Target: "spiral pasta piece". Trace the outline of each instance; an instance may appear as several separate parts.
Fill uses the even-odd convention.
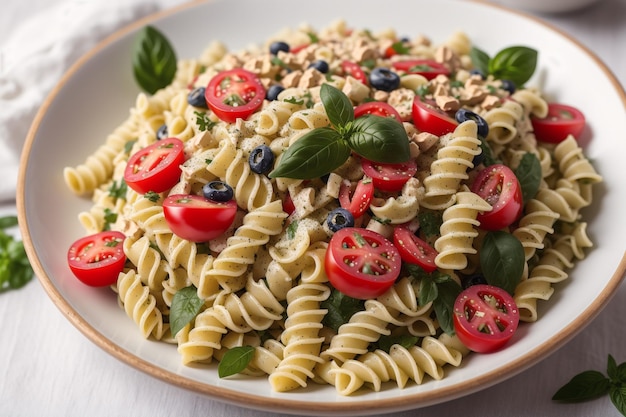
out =
[[[559,214],[550,209],[545,203],[536,199],[532,199],[526,203],[525,213],[520,220],[518,226],[512,233],[521,243],[524,249],[526,262],[535,254],[536,250],[544,248],[544,238],[548,235],[554,233],[553,225],[559,217]]]
[[[570,134],[566,139],[559,143],[555,148],[554,152],[555,158],[558,164],[559,170],[566,179],[570,181],[580,181],[584,183],[596,183],[602,181],[602,178],[584,155],[582,150],[578,145],[574,137]]]
[[[446,144],[437,152],[437,158],[431,165],[431,173],[424,179],[425,195],[419,205],[431,209],[442,210],[454,204],[457,191],[462,181],[468,179],[467,170],[473,168],[472,159],[481,152],[480,141],[477,137],[477,124],[473,121],[466,121],[457,126]]]
[[[441,235],[435,242],[435,249],[439,252],[435,259],[436,265],[440,268],[445,269],[460,270],[466,268],[468,263],[466,254],[474,254],[478,251],[472,245],[474,238],[479,235],[475,227],[479,227],[480,223],[476,218],[479,212],[486,212],[491,211],[492,207],[478,195],[468,191],[462,191],[457,194],[456,200],[456,204],[446,209],[442,216],[443,222],[440,228]]]
[[[120,274],[117,281],[117,289],[120,302],[123,306],[126,313],[138,326],[144,338],[147,338],[151,336],[157,340],[161,339],[166,329],[161,312],[157,306],[157,299],[150,293],[150,289],[142,284],[142,280],[139,274],[132,269]]]
[[[521,104],[514,101],[506,101],[502,106],[491,109],[485,113],[484,118],[489,126],[489,132],[487,136],[487,140],[496,144],[503,145],[512,141],[516,136],[518,132],[516,127],[517,123],[524,115],[524,110]]]
[[[243,225],[237,229],[234,235],[227,240],[227,246],[214,260],[212,269],[202,276],[199,283],[198,294],[201,298],[206,299],[214,296],[215,281],[223,288],[229,291],[237,291],[245,286],[245,273],[250,265],[254,263],[256,254],[260,247],[266,244],[271,236],[279,234],[282,230],[283,221],[288,216],[282,209],[282,204],[280,199],[266,205],[248,213],[244,216]]]
[[[283,359],[268,378],[273,389],[280,392],[292,390],[299,387],[306,387],[308,378],[314,378],[313,370],[316,364],[321,362],[319,355],[324,338],[319,336],[319,331],[323,326],[321,322],[327,312],[325,309],[320,309],[320,303],[328,298],[330,291],[329,287],[323,284],[301,283],[287,292],[287,300],[288,304],[287,311],[288,318],[285,322],[285,329],[281,336],[281,340],[285,346]]]

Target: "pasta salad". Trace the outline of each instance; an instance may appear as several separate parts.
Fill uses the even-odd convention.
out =
[[[467,354],[506,348],[519,323],[538,320],[538,301],[551,298],[554,284],[567,279],[569,270],[592,245],[580,210],[592,203],[592,186],[602,180],[576,142],[584,127],[584,115],[570,105],[548,102],[539,89],[524,87],[535,69],[537,54],[532,48],[510,45],[491,57],[460,31],[438,45],[422,34],[412,39],[399,37],[393,29],[376,33],[338,21],[320,30],[307,26],[283,30],[257,47],[231,52],[215,41],[197,59],[177,59],[165,36],[149,26],[143,32],[133,71],[142,89],[127,117],[81,165],[65,168],[64,177],[69,190],[92,199],[91,209],[77,215],[86,233],[68,249],[68,267],[85,284],[113,288],[119,303],[144,337],[176,345],[183,364],[217,364],[221,378],[237,373],[267,377],[274,391],[301,389],[311,383],[332,384],[342,396],[365,388],[381,390],[392,380],[400,388],[443,378],[448,367],[459,367]]]

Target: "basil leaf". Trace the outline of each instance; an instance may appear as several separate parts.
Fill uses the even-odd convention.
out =
[[[382,335],[378,341],[378,348],[388,353],[389,353],[392,346],[396,344],[400,345],[405,348],[408,349],[413,346],[417,343],[419,339],[417,336],[407,335]]]
[[[334,288],[329,297],[320,304],[320,308],[328,310],[322,321],[324,325],[338,332],[339,327],[350,320],[351,317],[357,312],[363,310],[364,306],[364,301],[347,296]]]
[[[356,153],[369,160],[382,163],[398,163],[405,162],[410,158],[409,143],[407,135],[403,125],[393,118],[373,115],[365,115],[354,120],[351,133],[347,139],[349,145]]]
[[[229,349],[222,358],[218,366],[218,377],[223,378],[239,373],[245,369],[253,358],[256,349],[252,346],[240,346]]]
[[[485,52],[476,47],[472,47],[469,55],[473,65],[485,75],[489,73],[489,63],[490,59],[489,55]]]
[[[438,292],[437,298],[433,303],[433,307],[439,324],[442,330],[449,335],[455,334],[453,322],[453,310],[456,299],[462,290],[461,286],[453,280],[448,281],[437,284]]]
[[[535,196],[540,186],[542,175],[541,165],[539,159],[534,154],[527,152],[522,158],[518,166],[514,172],[521,186],[524,204]]]
[[[175,52],[168,39],[155,28],[148,25],[139,32],[135,40],[133,60],[133,71],[135,79],[141,88],[152,95],[158,90],[165,87],[171,83],[175,75],[177,67],[177,60]]]
[[[520,87],[531,78],[536,68],[538,54],[536,50],[522,46],[512,46],[499,51],[489,62],[489,68],[488,73],[499,79],[504,79],[512,81],[516,86]]]
[[[333,127],[341,132],[342,129],[347,127],[348,124],[354,120],[354,108],[348,97],[342,92],[336,88],[328,84],[322,84],[320,91],[320,98],[324,106],[327,116]]]
[[[481,151],[484,156],[484,158],[482,162],[484,166],[489,166],[502,163],[499,159],[494,157],[492,149],[487,140],[483,138],[479,138],[481,142],[480,147],[481,147]]]
[[[418,217],[420,228],[420,233],[424,233],[424,236],[429,237],[436,236],[440,234],[440,227],[443,221],[441,213],[434,211],[429,211],[420,208],[420,210],[418,213]]]
[[[614,381],[618,381],[617,374],[617,365],[615,360],[612,355],[608,354],[607,367],[607,374],[610,380]]]
[[[581,402],[600,397],[609,393],[611,383],[600,371],[585,371],[576,375],[566,384],[562,387],[553,395],[552,400],[564,402]]]
[[[626,416],[626,386],[622,385],[612,385],[610,388],[609,394],[611,401],[615,407],[622,415]]]
[[[438,296],[438,287],[437,285],[430,276],[425,276],[420,280],[418,299],[419,306],[423,306],[430,302],[435,300]]]
[[[197,316],[204,304],[204,301],[198,297],[196,288],[192,285],[181,289],[176,292],[172,300],[172,304],[170,310],[170,327],[172,335],[176,336],[177,333]]]
[[[17,216],[13,215],[10,215],[6,216],[0,217],[0,229],[5,229],[19,225],[18,224],[18,220]]]
[[[312,130],[293,143],[285,152],[282,156],[278,165],[269,175],[270,178],[283,177],[297,179],[308,179],[320,177],[334,170],[343,164],[348,158],[350,154],[350,148],[341,138],[341,134],[330,128],[326,127]]]
[[[490,284],[501,288],[512,294],[522,277],[525,263],[525,256],[522,244],[514,235],[501,231],[493,231],[486,234],[481,247],[480,254],[480,262],[485,279]]]

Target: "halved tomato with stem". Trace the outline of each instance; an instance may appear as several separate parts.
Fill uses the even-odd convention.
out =
[[[500,230],[512,224],[518,219],[522,212],[523,208],[523,196],[521,186],[514,172],[504,164],[495,164],[482,169],[478,174],[472,183],[471,190],[482,198],[492,206],[492,210],[488,212],[479,213],[477,219],[480,223],[481,228],[487,230]]]
[[[123,249],[123,243],[126,237],[123,233],[116,231],[104,231],[98,233],[83,237],[75,241],[70,247],[67,254],[67,258],[68,264],[73,274],[82,282],[87,285],[98,287],[116,284],[119,273],[122,272],[126,261],[126,256]]]
[[[562,141],[572,134],[577,140],[585,127],[586,121],[582,112],[576,108],[565,104],[557,103],[548,103],[548,115],[544,118],[531,117],[531,120],[536,138],[540,141],[551,143],[557,143]]]
[[[241,68],[237,68],[220,72],[210,80],[205,90],[205,98],[209,107],[217,117],[226,122],[233,123],[239,118],[246,119],[262,106],[266,94],[266,90],[257,75]]]
[[[338,230],[331,238],[325,257],[325,270],[330,282],[337,290],[350,297],[360,299],[369,299],[377,297],[386,292],[393,284],[399,275],[401,267],[401,259],[397,249],[391,242],[381,235],[371,230],[353,227],[349,227]]]
[[[163,212],[167,223],[173,233],[182,238],[194,242],[206,242],[221,235],[230,227],[234,220],[237,210],[237,205],[234,199],[222,202],[210,200],[202,196],[182,194],[175,194],[167,197],[163,203]]]
[[[370,101],[361,104],[355,107],[354,112],[355,119],[364,115],[370,114],[382,117],[391,117],[395,118],[398,122],[402,123],[401,117],[397,110],[392,106],[386,102],[374,101]]]
[[[485,284],[477,284],[469,287],[461,292],[455,300],[453,312],[453,323],[456,334],[460,341],[472,351],[483,353],[488,353],[500,349],[511,339],[519,324],[519,310],[512,296],[499,287]]]
[[[138,151],[131,156],[128,161],[124,173],[124,179],[128,186],[140,194],[144,194],[150,191],[160,193],[168,190],[174,186],[180,179],[181,171],[181,166],[185,161],[183,142],[176,138],[167,138],[156,142]]]
[[[438,108],[436,104],[431,100],[423,100],[420,96],[416,96],[413,102],[412,111],[413,123],[420,131],[432,133],[437,136],[441,136],[448,133],[452,132],[458,125],[455,119],[442,110]]]
[[[405,227],[395,227],[393,235],[393,241],[400,254],[401,257],[404,262],[420,266],[425,271],[429,273],[434,271],[438,268],[434,260],[439,253],[427,243],[418,237],[407,228]]]
[[[364,214],[370,206],[374,193],[374,185],[371,179],[366,177],[360,180],[359,180],[353,193],[351,190],[351,184],[349,180],[346,180],[342,182],[339,192],[339,200],[341,207],[350,211],[353,216],[356,219]]]
[[[366,159],[362,159],[361,164],[365,175],[372,178],[373,184],[376,189],[383,191],[393,192],[401,190],[405,183],[417,173],[417,164],[414,159],[410,159],[406,162],[392,164],[378,163]]]
[[[428,81],[440,75],[444,75],[448,76],[450,74],[450,70],[443,64],[431,59],[412,59],[410,60],[401,60],[393,62],[392,66],[397,70],[402,71],[408,74],[418,74],[424,76]]]

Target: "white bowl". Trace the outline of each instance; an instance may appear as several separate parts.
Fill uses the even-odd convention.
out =
[[[521,9],[527,11],[541,13],[564,13],[576,11],[582,9],[600,1],[601,0],[497,0],[498,3],[512,8]]]

